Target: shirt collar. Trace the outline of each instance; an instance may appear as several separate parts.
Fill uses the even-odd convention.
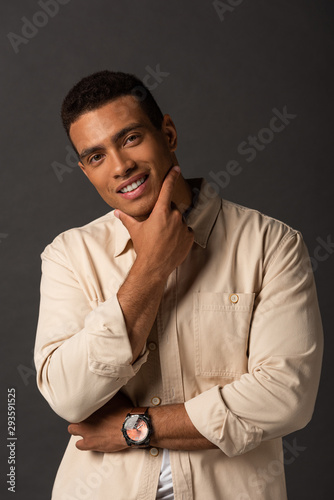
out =
[[[130,241],[132,245],[132,243],[129,232],[128,231],[121,221],[114,215],[114,211],[111,212],[111,213],[115,220],[115,248],[114,257],[118,257],[124,251]]]
[[[187,225],[192,228],[194,235],[194,242],[204,248],[206,247],[208,239],[221,207],[221,199],[211,185],[205,179],[199,178],[194,179],[186,179],[191,188],[193,195],[193,203],[191,209],[188,209],[184,215]],[[115,217],[116,230],[115,233],[115,248],[114,257],[118,257],[126,248],[131,239],[128,231],[119,219],[114,216],[114,211],[111,216]]]

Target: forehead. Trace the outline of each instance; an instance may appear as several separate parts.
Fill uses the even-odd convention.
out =
[[[78,150],[92,143],[99,142],[115,134],[132,123],[139,123],[150,128],[151,123],[149,118],[143,110],[138,100],[132,96],[128,95],[118,98],[104,105],[97,109],[82,114],[70,127],[70,136],[73,143]]]

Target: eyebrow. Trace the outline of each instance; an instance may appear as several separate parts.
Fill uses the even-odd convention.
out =
[[[128,133],[135,129],[144,127],[144,125],[140,123],[134,122],[125,127],[119,131],[111,137],[111,142],[116,143]],[[93,153],[101,150],[105,150],[105,146],[99,144],[85,149],[80,152],[79,156],[80,160],[84,159],[84,158]]]

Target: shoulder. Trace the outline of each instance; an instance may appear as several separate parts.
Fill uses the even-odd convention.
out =
[[[265,264],[269,264],[279,255],[281,250],[292,247],[303,248],[303,239],[301,233],[287,224],[270,216],[266,215],[255,209],[245,207],[236,203],[223,199],[221,211],[221,221],[224,227],[226,238],[231,244],[236,243],[243,248],[249,257],[253,254],[261,255]]]
[[[54,260],[60,259],[61,260],[64,258],[64,254],[70,253],[74,253],[84,247],[93,245],[95,246],[104,245],[112,241],[118,219],[115,218],[114,211],[112,211],[82,226],[69,229],[56,236],[52,242],[46,246],[41,255],[42,258],[50,258]]]
[[[224,218],[224,222],[229,226],[236,228],[237,227],[244,230],[253,231],[257,234],[260,233],[264,235],[272,235],[277,234],[277,236],[292,235],[300,232],[287,224],[279,220],[265,214],[255,209],[246,207],[228,200],[222,199],[222,213]]]

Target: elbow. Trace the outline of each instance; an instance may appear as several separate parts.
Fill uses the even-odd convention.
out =
[[[79,408],[75,408],[71,403],[71,405],[65,402],[58,402],[55,404],[50,404],[51,408],[53,409],[56,414],[65,420],[70,423],[77,423],[81,422],[87,418],[92,412],[84,412]]]
[[[302,429],[308,425],[312,418],[314,410],[315,399],[312,395],[303,393],[298,394],[289,392],[286,395],[285,403],[281,403],[277,408],[277,415],[279,415],[279,421],[273,421],[273,428],[277,427],[279,431],[273,433],[280,437]]]
[[[288,409],[285,416],[285,427],[287,431],[284,435],[300,430],[304,428],[308,425],[312,418],[314,410],[314,404],[306,399],[302,402],[300,401],[293,406]]]
[[[270,370],[266,367],[261,367],[261,369],[256,375],[257,380],[266,393],[266,406],[265,417],[262,421],[262,425],[268,438],[270,433],[274,435],[270,437],[280,437],[302,429],[308,425],[313,415],[318,388],[319,378],[318,367],[314,368],[310,363],[304,363],[296,367],[294,360],[285,359],[283,365],[281,360],[276,360],[276,365],[271,365]]]
[[[48,402],[53,411],[60,417],[68,422],[73,423],[77,423],[81,422],[90,416],[97,408],[87,408],[87,403],[86,405],[78,398],[72,398],[68,397],[64,394],[59,394],[55,395],[48,392],[47,393],[43,392],[43,395]]]
[[[96,408],[87,408],[87,403],[84,405],[84,397],[78,392],[74,395],[72,390],[72,392],[64,390],[59,391],[55,391],[48,382],[47,378],[43,372],[37,374],[37,385],[39,390],[54,412],[59,416],[68,422],[75,423],[81,422],[94,412]]]

